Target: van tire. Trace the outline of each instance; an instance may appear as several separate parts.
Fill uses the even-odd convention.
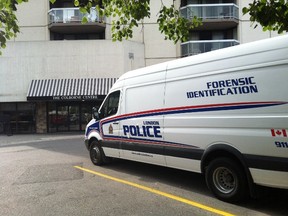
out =
[[[92,142],[90,146],[90,150],[89,150],[91,162],[95,165],[99,166],[104,164],[107,160],[102,148],[99,143],[99,142],[95,140],[93,141]]]
[[[208,165],[205,174],[206,183],[208,187],[217,198],[223,201],[233,203],[243,201],[247,197],[248,191],[248,185],[245,173],[240,165],[239,165],[233,160],[229,158],[218,158],[211,161]]]

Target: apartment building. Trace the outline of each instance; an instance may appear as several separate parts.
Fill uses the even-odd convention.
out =
[[[171,5],[174,0],[151,1],[151,19],[145,19],[134,32],[134,37],[128,41],[112,42],[111,37],[111,19],[104,17],[100,17],[94,9],[88,14],[81,14],[78,8],[74,7],[71,0],[58,1],[54,4],[50,4],[48,0],[29,0],[29,2],[19,5],[17,14],[21,33],[14,40],[7,43],[7,47],[0,58],[0,133],[6,132],[21,133],[46,133],[76,131],[84,131],[86,123],[91,119],[92,107],[99,107],[109,89],[120,75],[127,71],[170,60],[184,57],[275,36],[275,33],[265,32],[259,27],[255,29],[251,24],[247,15],[243,16],[241,10],[252,1],[214,0],[175,0],[175,6],[179,7],[183,16],[190,19],[194,16],[202,17],[203,25],[191,31],[189,41],[176,44],[172,42],[164,40],[164,36],[160,34],[156,21],[158,12],[162,4]],[[81,24],[82,16],[87,16],[88,24]]]

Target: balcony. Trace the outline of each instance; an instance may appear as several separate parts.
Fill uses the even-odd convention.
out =
[[[98,15],[98,12],[94,9],[96,8],[92,8],[89,14],[88,13],[84,14],[80,12],[79,8],[54,8],[48,11],[48,26],[51,32],[70,34],[73,33],[97,33],[104,32],[105,30],[105,24],[103,23],[104,19]],[[84,24],[81,23],[83,17],[87,18],[88,22]]]
[[[181,44],[181,56],[184,57],[198,54],[207,52],[232,46],[239,45],[239,41],[233,39],[231,40],[209,40],[195,41],[191,41],[185,42]]]
[[[237,26],[239,21],[239,10],[238,6],[232,3],[229,3],[225,4],[190,4],[184,7],[181,7],[180,10],[182,16],[190,20],[192,20],[194,16],[198,16],[197,17],[202,19],[203,25],[198,27],[197,26],[197,30],[203,30],[201,29],[210,30],[218,30],[232,28]]]

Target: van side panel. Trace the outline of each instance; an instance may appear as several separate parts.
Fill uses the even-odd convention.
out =
[[[166,71],[162,70],[149,75],[150,76],[144,75],[135,79],[131,78],[125,80],[126,87],[123,89],[125,109],[124,115],[120,122],[120,131],[122,139],[121,147],[122,151],[122,157],[126,159],[161,165],[166,166],[164,155],[163,138],[163,115],[155,111],[163,107],[164,99],[165,75]]]
[[[194,147],[196,151],[188,150],[196,157],[191,156],[191,163],[195,163],[192,159],[198,158],[197,167],[192,167],[191,171],[201,172],[200,163],[202,157],[198,155],[197,148],[202,150],[202,154],[210,147],[217,144],[225,144],[233,147],[243,155],[250,169],[255,183],[262,184],[267,180],[271,186],[280,184],[284,177],[288,178],[288,167],[282,167],[288,164],[288,145],[286,148],[288,129],[288,96],[287,92],[288,68],[288,48],[281,47],[281,49],[258,53],[215,61],[207,61],[202,64],[196,64],[179,67],[168,66],[166,81],[165,102],[165,108],[167,112],[164,116],[164,128],[165,140],[175,142]],[[187,157],[183,157],[182,163],[180,159],[182,154],[178,149],[174,149],[174,156],[165,157],[168,166],[174,167],[177,160],[177,168],[187,169]],[[279,178],[261,180],[264,171],[279,173]],[[288,180],[284,186],[288,189]]]

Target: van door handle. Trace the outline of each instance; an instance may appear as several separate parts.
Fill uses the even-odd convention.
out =
[[[118,125],[119,123],[119,121],[117,121],[112,123],[115,125]]]

